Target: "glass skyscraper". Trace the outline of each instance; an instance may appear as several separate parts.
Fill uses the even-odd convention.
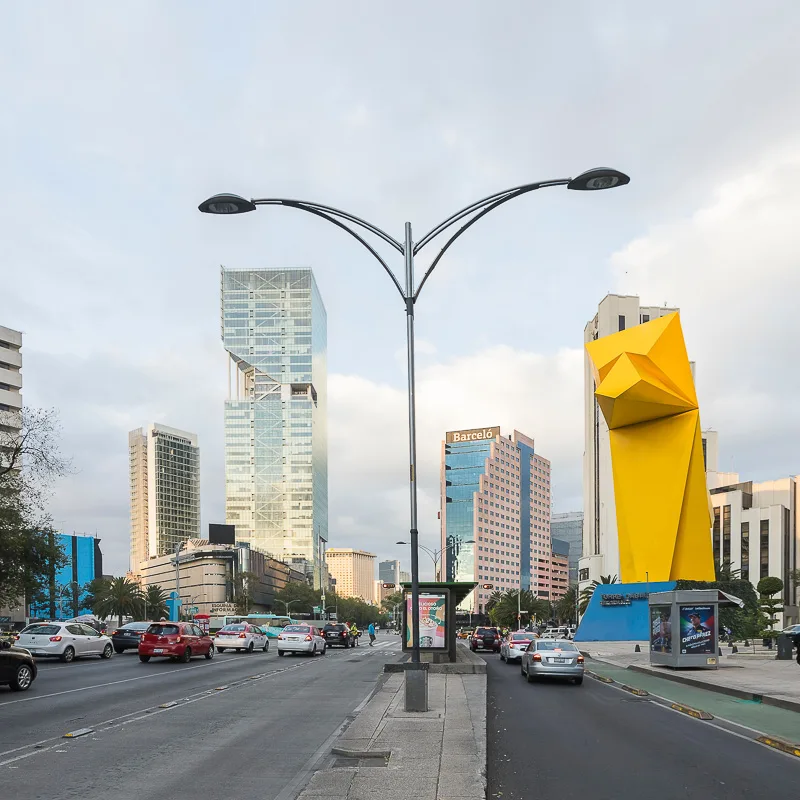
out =
[[[319,587],[324,550],[328,535],[327,416],[327,325],[325,308],[311,269],[221,269],[222,339],[229,356],[229,389],[225,413],[226,522],[236,526],[236,538],[276,558],[303,567]]]

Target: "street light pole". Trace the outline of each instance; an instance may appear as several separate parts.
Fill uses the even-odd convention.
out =
[[[179,557],[182,549],[185,543],[182,541],[176,545],[175,552],[175,568],[176,600],[176,605],[175,609],[176,617],[176,621],[180,621],[181,616],[180,611],[180,570],[179,566],[180,562]]]

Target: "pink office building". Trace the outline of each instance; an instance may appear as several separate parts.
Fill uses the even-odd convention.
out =
[[[556,600],[563,595],[563,587],[551,584],[552,558],[550,531],[550,462],[534,452],[534,440],[517,431],[511,436],[502,436],[499,427],[448,432],[442,446],[441,471],[441,531],[446,579],[492,584],[492,589],[478,588],[466,602],[473,612],[482,613],[492,592],[520,588],[530,590],[543,599]]]

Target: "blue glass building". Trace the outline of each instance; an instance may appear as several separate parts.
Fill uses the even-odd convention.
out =
[[[100,539],[89,536],[60,534],[54,534],[55,541],[61,548],[67,560],[64,566],[54,570],[46,577],[43,590],[29,608],[29,616],[34,617],[52,619],[66,619],[91,612],[82,603],[86,595],[86,587],[93,579],[102,577],[102,554],[100,548]]]

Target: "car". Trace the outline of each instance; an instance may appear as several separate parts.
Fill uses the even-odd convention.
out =
[[[57,622],[36,623],[26,627],[15,637],[17,646],[26,649],[35,657],[58,657],[62,662],[69,663],[76,658],[95,655],[108,660],[113,656],[113,645],[111,639],[90,626],[82,623],[57,621]]]
[[[500,652],[501,642],[501,637],[499,629],[495,627],[479,627],[475,629],[470,640],[470,648],[474,653],[479,649],[491,650],[493,652]]]
[[[313,656],[318,652],[324,655],[326,650],[326,638],[318,628],[312,625],[300,624],[292,624],[285,627],[278,638],[277,648],[278,656],[282,657],[287,653],[304,653]]]
[[[0,685],[7,685],[14,691],[27,691],[36,678],[38,670],[33,657],[27,649],[14,646],[7,640],[2,640],[0,644]]]
[[[547,676],[568,679],[577,685],[582,685],[584,676],[584,658],[574,643],[565,639],[549,639],[541,638],[530,643],[521,658],[521,673],[530,684],[537,678]]]
[[[215,645],[217,652],[222,653],[227,649],[233,649],[240,651],[252,653],[257,649],[267,653],[269,646],[269,641],[265,632],[258,626],[243,622],[224,625],[216,634]]]
[[[114,630],[111,635],[111,639],[114,649],[117,654],[121,654],[126,650],[137,649],[141,638],[152,623],[144,621],[140,622],[130,622],[125,624],[121,627]]]
[[[209,660],[214,657],[215,647],[211,637],[195,624],[183,622],[160,622],[151,624],[142,638],[138,646],[139,660],[144,663],[149,662],[152,657],[161,657],[177,659],[185,663],[189,662],[192,657],[202,655]]]
[[[521,660],[522,654],[534,638],[534,634],[524,631],[511,632],[501,643],[500,654],[500,658],[507,663],[514,661]]]
[[[800,648],[800,624],[796,624],[788,627],[781,632],[789,635],[791,639],[794,647]]]
[[[547,627],[542,636],[542,638],[549,639],[569,639],[569,630],[565,625],[560,627]]]
[[[327,647],[336,646],[341,646],[346,648],[355,646],[355,638],[352,634],[349,627],[343,623],[329,623],[324,626],[323,634]]]

